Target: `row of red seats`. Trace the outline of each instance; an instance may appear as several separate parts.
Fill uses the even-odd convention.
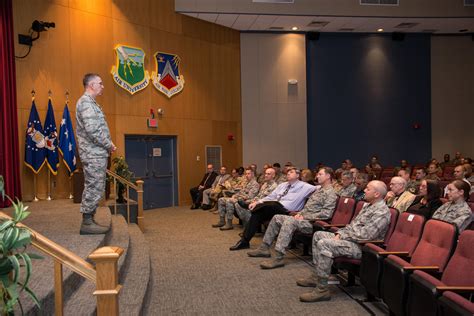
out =
[[[404,270],[399,267],[407,267],[407,261],[394,255],[399,254],[411,259],[411,266],[419,266],[420,262],[441,273],[454,249],[457,233],[454,225],[431,219],[426,226],[424,217],[415,214],[403,213],[399,216],[398,210],[391,208],[391,223],[384,240],[370,243],[364,242],[362,260],[341,257],[335,258],[334,266],[339,269],[344,269],[349,272],[348,285],[354,284],[356,275],[360,276],[361,282],[367,290],[369,298],[379,297],[385,301],[394,315],[405,315],[405,309],[407,297],[408,277],[414,268]],[[346,225],[357,216],[365,202],[357,202],[352,198],[340,197],[337,203],[336,209],[331,220],[325,221],[315,221],[314,226],[314,231],[323,229],[335,232],[341,227]],[[312,239],[310,234],[304,235],[300,234],[296,237],[304,242],[306,255]],[[428,252],[433,255],[436,260],[436,265],[429,260],[425,261],[423,254]],[[440,233],[443,229],[451,231],[451,237],[442,236]],[[456,295],[451,294],[443,298],[442,302],[453,299]],[[443,252],[438,250],[447,244],[449,250]],[[391,271],[386,274],[384,279],[381,271]],[[474,213],[474,203],[469,203],[471,207]],[[382,287],[382,280],[387,283]],[[472,265],[468,268],[472,270]],[[473,279],[470,284],[474,284]]]

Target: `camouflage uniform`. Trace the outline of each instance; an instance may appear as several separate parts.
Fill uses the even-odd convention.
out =
[[[249,204],[255,201],[257,201],[265,197],[271,193],[277,186],[277,183],[273,180],[271,180],[271,181],[263,183],[257,195],[253,198],[245,200],[245,202]],[[234,206],[239,218],[241,219],[244,224],[247,223],[250,218],[251,214],[250,210],[245,208],[238,204],[238,202],[233,205]]]
[[[230,178],[230,175],[228,174],[223,175],[219,174],[215,179],[213,183],[210,188],[206,189],[203,191],[202,204],[207,205],[208,205],[212,202],[209,200],[219,196],[222,190],[222,188],[226,180]],[[215,201],[217,198],[213,200]]]
[[[472,212],[468,204],[464,201],[460,202],[462,203],[448,202],[446,203],[436,210],[432,217],[434,219],[442,220],[443,221],[454,224],[457,226],[459,233],[460,233],[471,223],[472,219]]]
[[[336,190],[336,194],[340,196],[347,197],[352,197],[357,189],[356,185],[353,183],[346,187],[345,188],[341,186],[339,189],[340,190]]]
[[[309,198],[303,210],[299,214],[303,216],[304,219],[296,219],[292,216],[286,215],[275,215],[272,219],[267,229],[262,242],[268,247],[272,244],[273,240],[278,236],[275,246],[275,250],[281,254],[285,254],[286,249],[291,241],[293,235],[295,231],[300,231],[304,233],[311,234],[313,231],[313,227],[310,221],[318,219],[327,219],[331,217],[336,206],[337,196],[332,186],[320,189],[314,192]]]
[[[383,200],[372,204],[366,204],[362,209],[358,216],[348,225],[337,232],[341,240],[333,240],[336,234],[329,232],[319,231],[314,234],[312,246],[313,250],[313,260],[316,270],[316,276],[327,279],[330,275],[333,259],[340,256],[344,256],[357,259],[361,258],[361,247],[356,241],[363,240],[383,239],[390,223],[390,212]]]
[[[259,184],[255,179],[251,179],[242,190],[235,194],[231,197],[223,197],[219,198],[218,203],[218,211],[221,218],[226,217],[230,222],[233,218],[235,209],[234,206],[239,200],[245,200],[253,198],[258,192],[259,188]]]
[[[109,129],[103,112],[101,108],[93,98],[85,94],[77,101],[76,108],[76,134],[78,143],[79,153],[83,166],[85,182],[81,205],[81,213],[94,214],[105,189],[105,183],[107,163],[108,157],[113,145]]]
[[[276,184],[280,184],[287,181],[287,177],[286,174],[281,173],[276,175],[275,180],[278,183]]]

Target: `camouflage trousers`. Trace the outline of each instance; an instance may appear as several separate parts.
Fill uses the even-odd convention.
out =
[[[106,171],[107,165],[107,158],[97,158],[93,159],[89,159],[85,161],[82,161],[84,174],[84,189],[82,197],[81,208],[81,213],[90,214],[94,214],[103,195],[105,190]]]
[[[224,217],[230,220],[234,219],[233,218],[235,209],[233,205],[237,203],[237,199],[236,199],[229,197],[220,197],[218,201],[218,210],[220,217]]]
[[[321,231],[317,231],[313,236],[312,248],[313,254],[313,260],[316,270],[316,275],[321,278],[328,278],[331,272],[331,268],[334,258],[342,256],[351,258],[360,259],[362,254],[360,246],[355,242],[343,240],[334,240],[335,234],[330,232]]]
[[[244,226],[248,223],[248,222],[251,216],[251,211],[248,209],[244,208],[237,203],[234,204],[235,210],[238,216],[242,221]]]
[[[281,253],[285,254],[286,250],[292,239],[293,235],[295,231],[300,231],[304,233],[309,233],[309,234],[313,232],[313,226],[309,221],[305,220],[300,220],[296,219],[292,216],[278,214],[280,215],[274,215],[268,226],[264,236],[263,241],[267,246],[271,246],[276,237],[278,236],[275,246],[275,250]]]

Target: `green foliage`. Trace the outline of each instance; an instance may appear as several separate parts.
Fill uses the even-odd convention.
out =
[[[112,163],[114,170],[114,172],[123,178],[129,181],[130,181],[133,175],[133,174],[129,169],[128,165],[123,156],[117,156],[119,157],[115,157],[112,161]],[[118,195],[117,202],[120,203],[124,203],[125,201],[123,195],[126,188],[126,186],[120,182],[118,182],[117,185],[117,197]]]
[[[28,286],[32,271],[32,263],[31,259],[41,259],[42,257],[35,254],[25,253],[26,248],[31,242],[31,233],[27,228],[16,225],[30,215],[30,212],[27,211],[28,207],[18,200],[15,202],[6,196],[12,203],[14,210],[12,219],[0,219],[0,298],[0,313],[3,315],[14,313],[14,309],[17,304],[21,304],[18,297],[23,290],[27,293],[38,307],[40,306],[37,297]]]

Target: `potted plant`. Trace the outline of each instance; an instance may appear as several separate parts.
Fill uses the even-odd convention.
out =
[[[32,264],[31,259],[39,259],[43,257],[35,254],[26,253],[27,246],[31,244],[31,232],[25,227],[17,225],[31,213],[27,211],[27,207],[20,201],[15,202],[6,196],[11,201],[14,210],[12,218],[0,218],[0,294],[1,298],[0,305],[1,315],[13,315],[15,307],[18,304],[23,315],[23,312],[19,296],[22,291],[26,292],[38,307],[40,307],[39,301],[34,293],[28,286],[32,270]],[[1,192],[2,198],[4,195],[3,186]]]
[[[117,156],[119,157],[115,157],[112,161],[112,163],[114,170],[114,172],[121,177],[129,181],[130,181],[133,174],[129,169],[128,165],[123,156]],[[117,181],[117,203],[125,203],[124,194],[126,188],[125,184],[121,183],[122,182]]]

